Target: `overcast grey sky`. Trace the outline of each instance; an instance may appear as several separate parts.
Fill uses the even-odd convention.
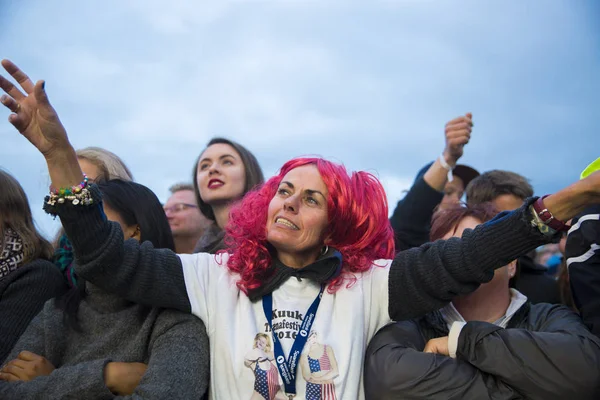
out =
[[[600,7],[596,1],[474,1],[258,1],[128,0],[79,1],[3,0],[1,10],[0,57],[12,59],[36,79],[46,79],[49,96],[63,119],[74,147],[102,146],[120,155],[131,168],[137,181],[150,187],[165,201],[171,183],[190,179],[193,162],[211,136],[225,136],[245,144],[258,158],[269,177],[287,160],[297,155],[318,154],[344,163],[349,169],[365,169],[376,173],[385,185],[392,209],[420,167],[443,151],[443,126],[449,120],[468,111],[474,113],[474,132],[462,162],[481,170],[510,169],[530,178],[538,194],[555,191],[575,180],[585,165],[600,155],[599,115],[600,103]],[[50,236],[58,225],[40,209],[49,182],[42,157],[5,121],[0,126],[0,165],[16,176],[28,193],[38,225]],[[2,109],[0,119],[6,121],[9,112]]]

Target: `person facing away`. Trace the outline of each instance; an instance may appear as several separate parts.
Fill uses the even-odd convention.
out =
[[[200,211],[205,217],[213,222],[206,230],[194,248],[194,253],[200,252],[215,253],[228,247],[224,244],[225,228],[228,223],[232,206],[251,190],[261,185],[265,181],[259,164],[254,155],[243,146],[236,142],[223,138],[218,137],[211,139],[195,163],[192,175],[196,199]]]
[[[475,179],[467,186],[466,199],[468,204],[478,204],[491,202],[498,211],[511,211],[521,207],[524,202],[534,194],[533,188],[526,178],[514,172],[499,170],[492,170],[484,173]],[[556,280],[547,274],[547,268],[535,263],[531,255],[526,254],[518,258],[517,265],[517,272],[512,280],[511,285],[528,297],[532,303],[545,303],[558,304],[562,303],[558,284]]]
[[[41,309],[46,301],[65,292],[67,288],[57,268],[51,263],[52,247],[35,228],[27,196],[18,181],[6,171],[0,169],[0,363],[4,360],[32,319]]]
[[[211,223],[200,211],[196,202],[196,198],[193,184],[180,183],[174,185],[169,188],[171,195],[163,207],[169,223],[175,245],[175,251],[180,254],[192,253],[197,243]]]
[[[437,208],[441,208],[459,203],[469,182],[480,174],[469,166],[457,164],[464,152],[464,146],[470,141],[473,125],[471,112],[447,122],[445,129],[445,147],[440,157],[420,170],[413,184],[407,194],[398,203],[390,219],[395,236],[396,252],[419,246],[428,242],[432,215]]]
[[[116,398],[139,399],[162,399],[167,398],[200,399],[208,388],[208,340],[203,323],[194,316],[176,311],[140,305],[105,291],[80,278],[77,286],[61,297],[47,301],[42,310],[33,320],[7,357],[7,362],[0,370],[0,398],[9,399],[83,398],[87,399]],[[174,249],[169,226],[159,201],[152,191],[140,184],[118,180],[111,180],[98,186],[103,195],[103,211],[107,218],[120,226],[120,241],[144,241],[158,247]]]
[[[565,306],[542,303],[532,304],[518,290],[509,288],[509,280],[516,272],[516,260],[496,270],[491,281],[482,285],[472,293],[456,297],[448,305],[421,318],[389,325],[377,333],[367,348],[365,367],[365,391],[368,399],[516,399],[596,399],[600,394],[600,342],[584,325],[579,316]],[[441,210],[434,215],[431,232],[431,240],[459,237],[464,233],[493,218],[498,213],[488,202],[476,205],[462,206]]]
[[[431,243],[395,254],[384,189],[374,175],[361,171],[349,174],[343,166],[320,158],[300,158],[285,162],[279,173],[255,191],[249,192],[233,209],[226,229],[228,249],[215,255],[204,253],[178,255],[168,249],[155,249],[150,242],[116,240],[124,236],[119,224],[107,221],[101,210],[102,197],[96,185],[81,184],[82,174],[67,135],[46,94],[42,80],[34,84],[15,64],[3,59],[2,65],[20,84],[20,89],[1,76],[0,86],[6,93],[0,102],[12,112],[8,121],[44,155],[54,187],[64,188],[75,187],[76,195],[49,194],[45,201],[44,210],[59,217],[73,243],[78,262],[75,269],[86,281],[144,305],[176,309],[199,316],[206,325],[210,341],[211,398],[234,399],[252,397],[256,392],[270,397],[365,399],[362,376],[366,345],[378,330],[393,320],[411,319],[443,307],[456,296],[474,291],[479,285],[492,279],[495,269],[526,252],[552,240],[559,234],[548,231],[539,214],[540,206],[552,213],[554,227],[582,211],[587,205],[600,201],[600,172],[542,199],[531,199],[516,211],[503,214],[457,238]],[[258,333],[270,335],[277,370],[283,384],[248,366],[247,353],[255,347]],[[270,357],[263,342],[265,355],[259,361],[264,372]],[[307,356],[310,370],[299,371],[304,352]],[[310,333],[315,331],[310,348],[306,348]],[[39,120],[31,115],[44,115]]]

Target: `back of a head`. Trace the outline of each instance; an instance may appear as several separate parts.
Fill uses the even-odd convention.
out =
[[[194,168],[192,173],[195,196],[200,210],[207,218],[214,221],[215,220],[215,216],[211,206],[206,203],[201,199],[197,179],[197,173],[198,165],[205,150],[210,146],[216,144],[226,144],[234,148],[239,155],[244,166],[245,176],[244,194],[261,185],[264,183],[264,176],[261,168],[255,156],[250,151],[240,144],[234,141],[220,137],[215,137],[209,141],[206,147],[199,156],[194,165]]]
[[[455,233],[458,224],[465,218],[471,217],[476,219],[483,223],[493,219],[498,213],[492,204],[488,203],[462,205],[460,204],[452,205],[446,208],[440,209],[433,215],[432,220],[430,234],[430,240],[435,241],[441,239],[450,232]]]
[[[23,242],[23,246],[26,250],[24,262],[28,262],[38,258],[51,259],[53,251],[50,243],[43,238],[36,229],[33,220],[31,211],[27,197],[23,189],[17,180],[7,172],[0,169],[0,250],[4,247],[4,231],[9,228],[16,232]]]
[[[131,226],[136,224],[140,227],[141,237],[140,241],[149,241],[153,244],[155,248],[167,248],[173,250],[175,248],[169,224],[162,206],[159,200],[153,192],[143,185],[137,183],[116,179],[105,182],[101,182],[98,186],[102,194],[104,202],[113,210],[118,213],[126,224]]]
[[[471,181],[466,189],[466,193],[467,203],[472,204],[479,204],[493,201],[498,197],[502,195],[512,195],[524,201],[526,199],[534,195],[533,187],[526,178],[516,173],[502,170],[492,170],[482,174]]]
[[[106,181],[106,180],[119,179],[127,181],[133,181],[133,175],[122,159],[112,152],[102,148],[90,146],[76,151],[77,157],[88,161],[93,164],[98,168],[99,174],[98,179]]]

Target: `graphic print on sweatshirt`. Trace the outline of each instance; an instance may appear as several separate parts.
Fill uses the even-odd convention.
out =
[[[301,375],[305,383],[297,383],[298,385],[305,384],[305,395],[307,400],[337,400],[334,381],[339,374],[336,358],[332,347],[319,342],[319,334],[313,330],[308,335],[306,344],[301,354],[297,375]],[[254,373],[254,389],[251,399],[277,400],[289,398],[285,395],[283,382],[279,375],[272,346],[271,331],[269,324],[265,322],[265,333],[257,333],[254,338],[252,349],[246,353],[244,364]],[[303,317],[299,311],[279,310],[275,309],[272,314],[273,328],[283,347],[289,349],[298,334]],[[285,351],[287,356],[290,351]]]

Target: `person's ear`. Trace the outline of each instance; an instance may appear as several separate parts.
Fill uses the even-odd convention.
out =
[[[136,224],[134,232],[131,234],[130,238],[133,238],[140,242],[141,238],[141,233],[140,226]]]
[[[513,278],[515,276],[517,268],[517,260],[513,260],[512,262],[507,265],[507,267],[509,278]]]

